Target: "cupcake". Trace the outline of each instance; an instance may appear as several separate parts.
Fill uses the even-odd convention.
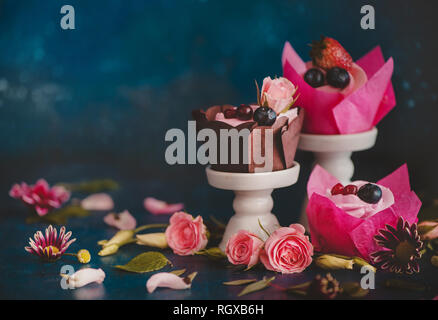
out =
[[[237,172],[248,173],[277,171],[293,167],[295,154],[304,117],[304,112],[294,105],[298,96],[296,85],[284,78],[273,79],[266,77],[263,82],[261,92],[258,91],[258,104],[243,104],[239,106],[225,105],[216,105],[205,110],[194,110],[192,113],[198,132],[203,129],[212,129],[216,134],[217,155],[210,163],[212,169],[227,172]],[[238,155],[233,153],[233,140],[228,136],[234,134],[240,138],[234,141],[238,151]]]
[[[331,253],[349,256],[358,256],[370,262],[378,262],[373,260],[376,253],[386,250],[382,245],[379,233],[389,225],[394,231],[400,219],[414,228],[421,205],[421,201],[411,189],[407,165],[402,166],[389,175],[376,182],[356,181],[344,186],[334,177],[321,167],[317,165],[313,170],[308,182],[307,189],[309,200],[306,210],[308,219],[312,243],[316,251],[324,253]],[[402,242],[407,239],[399,238],[400,243],[394,243],[396,247],[400,244],[399,254],[406,248],[410,250],[415,248],[406,247]],[[417,238],[418,233],[413,232],[413,238]],[[387,232],[382,232],[390,236]]]
[[[386,64],[379,46],[360,59],[354,62],[351,56],[338,41],[329,37],[322,37],[320,41],[315,41],[311,44],[310,61],[304,62],[293,49],[289,42],[285,44],[282,57],[283,71],[283,76],[299,86],[301,95],[298,99],[298,104],[306,110],[306,118],[303,125],[303,132],[314,134],[349,134],[362,132],[370,130],[395,106],[395,98],[391,80],[393,69],[393,61],[391,57]]]

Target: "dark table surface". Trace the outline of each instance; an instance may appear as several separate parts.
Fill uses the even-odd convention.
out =
[[[191,256],[183,257],[174,255],[170,249],[162,250],[167,258],[173,263],[173,267],[168,266],[163,271],[186,268],[188,273],[198,271],[191,289],[179,291],[167,289],[157,289],[152,295],[147,292],[145,285],[151,273],[141,274],[131,273],[115,269],[115,265],[124,264],[137,255],[143,252],[156,249],[130,244],[123,247],[114,255],[103,257],[97,255],[100,248],[97,244],[98,240],[111,238],[115,234],[116,230],[106,225],[102,219],[106,212],[94,212],[85,218],[70,218],[66,226],[77,240],[69,248],[68,252],[76,252],[84,247],[91,252],[92,258],[88,265],[81,265],[74,257],[65,256],[53,263],[45,263],[24,250],[28,240],[36,231],[45,229],[47,224],[41,223],[26,224],[27,210],[19,201],[7,197],[7,190],[2,190],[2,211],[0,227],[0,298],[9,299],[238,299],[237,294],[242,290],[241,286],[225,286],[221,282],[247,278],[261,279],[265,276],[277,276],[273,283],[277,285],[241,298],[244,299],[298,299],[302,298],[279,290],[279,286],[285,287],[311,280],[315,275],[325,271],[313,266],[300,274],[282,275],[267,271],[261,266],[245,272],[229,268],[229,263],[213,260],[204,256]],[[203,170],[199,168],[194,170],[197,188],[192,187],[186,178],[176,179],[174,183],[153,178],[134,177],[116,170],[112,167],[85,165],[58,165],[39,169],[37,173],[25,173],[22,180],[32,182],[36,175],[46,177],[53,183],[61,181],[80,181],[100,176],[115,178],[121,186],[118,190],[109,192],[115,201],[115,210],[120,211],[126,208],[136,217],[138,225],[150,223],[167,223],[169,216],[153,216],[141,206],[145,196],[154,196],[171,201],[184,200],[188,212],[194,215],[201,214],[206,220],[211,213],[224,222],[231,214],[232,193],[213,189],[207,185]],[[420,282],[428,285],[431,289],[423,292],[388,289],[383,284],[387,278],[398,278],[394,275],[377,272],[376,277],[376,290],[371,290],[366,299],[432,299],[438,292],[438,278],[434,267],[425,265],[419,275],[401,278]],[[93,284],[74,290],[62,290],[60,283],[61,279],[59,275],[62,265],[71,265],[77,270],[84,267],[102,268],[106,274],[105,281],[101,285]],[[290,218],[290,209],[287,203],[294,207],[295,216],[300,209],[302,194],[290,196],[298,192],[291,187],[274,192],[275,206],[279,213],[280,221],[283,225],[292,223],[295,218]],[[355,271],[336,271],[331,273],[340,281],[360,281],[362,275]],[[80,198],[86,195],[73,193],[72,197]],[[201,190],[209,190],[204,195]],[[200,197],[203,201],[196,201]]]

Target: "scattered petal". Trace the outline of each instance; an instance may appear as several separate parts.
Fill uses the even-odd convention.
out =
[[[165,272],[161,272],[153,275],[148,280],[146,284],[147,289],[150,294],[158,287],[164,287],[173,289],[177,290],[181,290],[190,288],[192,282],[189,277],[182,278],[172,273]]]
[[[182,203],[168,204],[167,202],[159,200],[155,198],[151,197],[147,197],[144,201],[144,206],[146,210],[155,215],[166,214],[172,214],[178,211],[180,211],[184,208],[184,204]]]
[[[108,194],[104,193],[97,193],[91,195],[87,197],[81,201],[81,205],[84,209],[92,211],[101,211],[112,210],[114,207],[114,203],[112,199]]]
[[[101,269],[85,268],[76,272],[72,275],[70,276],[66,275],[62,275],[62,276],[67,277],[67,284],[68,284],[70,288],[77,288],[82,287],[90,283],[96,282],[97,283],[101,283],[104,281],[105,275],[104,271]]]
[[[128,210],[124,210],[123,212],[116,214],[118,213],[110,213],[104,217],[104,222],[109,225],[117,228],[120,230],[130,230],[135,228],[137,224],[136,219],[130,214]]]

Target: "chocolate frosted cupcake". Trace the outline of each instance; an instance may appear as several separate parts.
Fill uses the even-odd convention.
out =
[[[194,110],[192,114],[197,126],[198,132],[203,129],[210,129],[215,132],[217,152],[215,156],[210,157],[210,164],[213,170],[228,172],[238,172],[247,173],[276,171],[286,169],[293,166],[297,146],[304,116],[303,110],[298,107],[294,107],[296,88],[290,81],[284,78],[274,79],[267,77],[264,81],[257,105],[242,105],[235,107],[231,105],[213,106],[205,110]]]

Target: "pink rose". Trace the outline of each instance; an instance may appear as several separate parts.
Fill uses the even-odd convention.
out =
[[[301,272],[305,269],[312,263],[313,247],[309,240],[309,237],[304,235],[305,230],[303,226],[299,224],[292,224],[288,227],[282,227],[278,229],[266,240],[264,249],[260,255],[260,260],[268,270],[284,273],[297,273]]]
[[[207,230],[200,215],[194,219],[193,216],[184,212],[175,212],[170,219],[170,224],[165,231],[166,239],[170,248],[172,248],[174,253],[180,255],[192,255],[196,252],[205,248],[208,241],[206,234]]]
[[[228,240],[226,248],[226,254],[230,263],[237,265],[245,265],[249,268],[253,266],[258,263],[260,252],[264,244],[262,240],[254,234],[245,230],[241,230],[235,234]]]
[[[263,85],[261,91],[261,105],[267,105],[271,108],[278,114],[284,110],[290,107],[294,102],[294,95],[297,89],[292,82],[287,79],[282,77],[273,79],[266,77],[263,81]]]
[[[16,199],[20,199],[24,203],[35,210],[39,216],[44,216],[50,211],[56,208],[60,208],[64,202],[66,202],[70,198],[70,194],[63,186],[55,186],[51,188],[45,179],[39,179],[35,185],[27,185],[26,183],[14,184],[9,193],[10,196]]]

